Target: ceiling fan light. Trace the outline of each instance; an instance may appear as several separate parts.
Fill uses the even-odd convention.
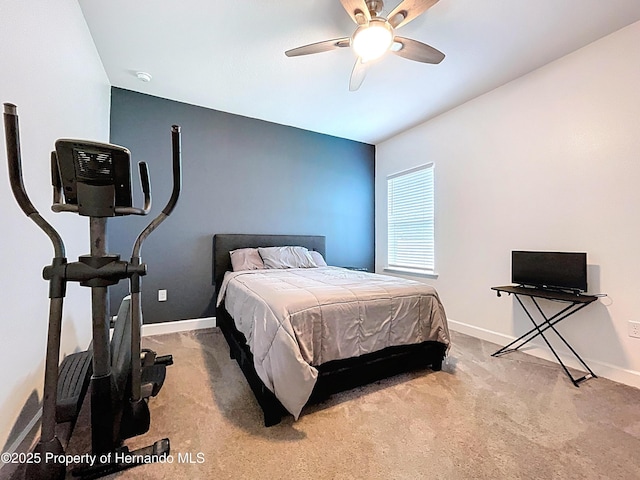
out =
[[[354,35],[352,44],[355,51],[359,57],[361,57],[363,62],[374,60],[380,57],[389,49],[393,42],[393,32],[391,27],[384,21],[376,21],[376,19],[372,19],[368,26],[364,26],[358,29]]]

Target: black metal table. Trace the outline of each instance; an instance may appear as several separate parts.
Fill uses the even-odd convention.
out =
[[[578,387],[580,383],[590,378],[597,378],[593,372],[555,327],[556,324],[590,304],[598,299],[598,297],[589,295],[580,295],[543,289],[518,286],[499,286],[490,288],[496,291],[499,297],[502,293],[513,294],[533,324],[533,328],[509,344],[496,351],[492,356],[497,357],[517,350],[536,337],[541,336],[574,385]],[[547,329],[552,329],[555,333],[571,351],[588,373],[577,379],[573,377],[544,334]],[[570,304],[551,317],[547,317],[537,302],[537,298],[546,299]],[[530,297],[544,321],[540,323],[536,322],[531,314],[524,304],[520,297]]]

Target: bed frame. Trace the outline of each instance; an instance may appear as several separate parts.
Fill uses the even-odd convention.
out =
[[[355,358],[331,361],[316,367],[318,371],[318,379],[307,405],[323,401],[332,394],[376,381],[396,374],[430,366],[433,371],[441,370],[446,346],[439,342],[427,341],[419,344],[391,347]],[[281,403],[259,378],[254,367],[253,358],[243,334],[237,330],[233,321],[223,304],[216,310],[216,323],[224,335],[230,348],[230,356],[237,361],[264,413],[265,426],[275,425],[288,413]],[[229,252],[239,248],[247,248],[295,245],[318,251],[325,257],[325,236],[228,234],[216,234],[213,238],[213,280],[215,285],[216,299],[226,271],[232,270]]]

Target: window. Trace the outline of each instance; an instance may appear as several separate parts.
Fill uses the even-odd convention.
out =
[[[395,269],[413,271],[420,273],[434,273],[434,168],[433,164],[428,164],[410,170],[387,176],[388,192],[388,268]]]

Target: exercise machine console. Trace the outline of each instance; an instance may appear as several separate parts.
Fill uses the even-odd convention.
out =
[[[11,188],[20,208],[51,240],[54,251],[52,263],[44,268],[43,277],[49,281],[50,303],[46,354],[41,436],[34,450],[39,461],[28,465],[24,477],[30,479],[64,479],[66,474],[65,464],[53,460],[64,453],[79,415],[83,400],[89,390],[92,455],[110,460],[75,468],[72,475],[84,478],[97,478],[169,455],[170,445],[168,437],[130,453],[123,440],[148,432],[150,426],[149,397],[157,395],[164,383],[167,367],[173,363],[171,355],[157,356],[155,352],[141,349],[141,279],[148,271],[140,256],[143,242],[173,212],[179,197],[182,179],[180,126],[171,128],[173,187],[171,197],[162,211],[136,238],[129,262],[107,252],[107,218],[149,214],[152,201],[147,163],[139,162],[139,171],[144,201],[142,209],[134,206],[132,198],[130,153],[126,148],[110,144],[71,139],[59,139],[51,156],[51,168],[54,212],[72,212],[89,218],[90,253],[73,262],[67,262],[63,239],[52,225],[40,215],[30,200],[23,184],[17,106],[4,103],[4,125]],[[91,288],[92,342],[89,350],[68,355],[59,366],[63,301],[68,281]],[[130,282],[130,294],[121,303],[113,327],[109,312],[108,287],[126,279]],[[117,461],[125,456],[133,462]]]

